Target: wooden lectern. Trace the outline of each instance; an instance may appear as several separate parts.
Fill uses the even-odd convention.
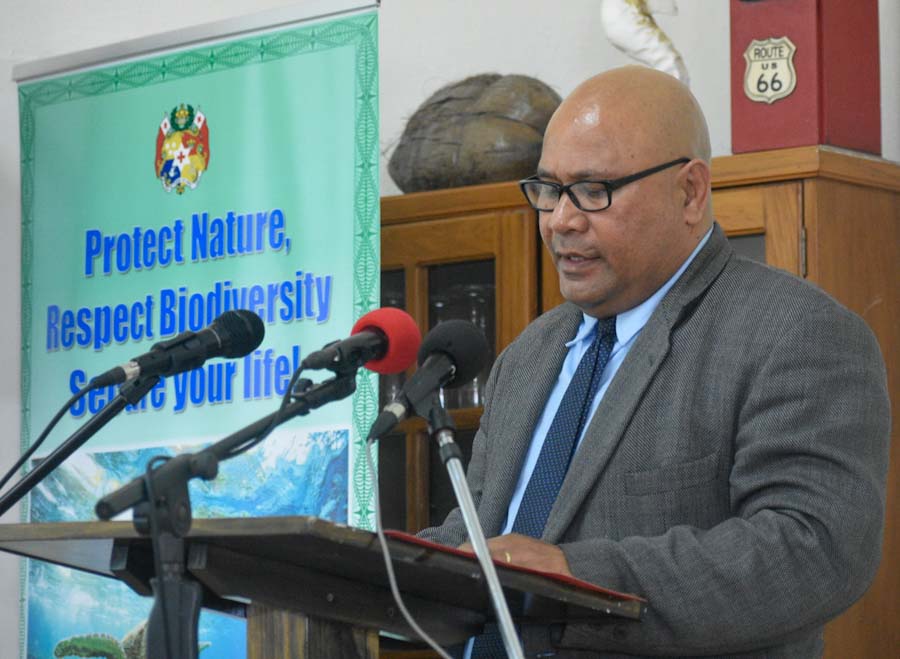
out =
[[[196,519],[187,538],[187,571],[203,586],[205,607],[247,616],[247,655],[249,659],[346,658],[373,659],[378,656],[378,631],[409,637],[414,636],[396,607],[388,586],[381,550],[375,534],[312,517],[271,517],[231,519]],[[480,632],[493,613],[481,572],[474,558],[389,538],[395,572],[407,606],[422,627],[443,645],[454,644]],[[0,550],[122,580],[141,595],[149,595],[153,564],[150,540],[137,534],[130,522],[81,522],[71,523],[0,525]],[[512,614],[517,620],[549,623],[575,620],[586,621],[612,616],[639,619],[643,604],[641,599],[591,588],[500,565],[498,571]]]

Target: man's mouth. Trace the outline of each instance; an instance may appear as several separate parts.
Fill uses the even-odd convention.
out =
[[[577,252],[565,251],[557,251],[556,255],[559,263],[565,265],[572,266],[576,266],[594,261],[599,257],[592,256]]]

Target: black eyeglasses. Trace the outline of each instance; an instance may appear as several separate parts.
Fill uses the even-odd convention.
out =
[[[519,182],[520,187],[528,202],[536,211],[553,212],[563,193],[567,194],[577,208],[586,212],[602,211],[611,205],[613,191],[633,182],[678,164],[689,163],[691,158],[683,157],[615,180],[585,180],[563,185],[533,176]]]

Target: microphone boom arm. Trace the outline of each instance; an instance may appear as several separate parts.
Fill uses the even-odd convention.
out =
[[[283,408],[241,429],[195,454],[184,454],[175,458],[151,472],[155,484],[154,491],[162,499],[162,493],[181,482],[197,477],[209,480],[216,476],[219,462],[232,457],[235,449],[252,440],[268,429],[273,421],[283,422],[297,416],[306,415],[312,410],[329,402],[347,397],[356,390],[355,375],[344,375],[327,380],[304,391],[301,396]],[[94,509],[100,519],[107,520],[147,499],[144,477],[139,477],[99,500]],[[190,526],[190,514],[188,510],[187,527],[182,530],[186,534]]]

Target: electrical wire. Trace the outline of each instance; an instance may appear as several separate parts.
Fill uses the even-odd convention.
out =
[[[24,453],[20,457],[10,470],[0,480],[0,491],[4,486],[28,460],[41,445],[52,430],[71,407],[81,398],[94,388],[90,384],[70,398],[56,414],[40,435]]]
[[[266,428],[254,437],[249,439],[243,444],[233,448],[228,452],[224,459],[229,459],[248,451],[256,446],[260,443],[279,425],[284,421],[284,413],[286,409],[292,401],[294,388],[304,368],[300,367],[293,374],[281,402],[276,414]]]
[[[452,659],[448,653],[429,635],[419,626],[407,609],[404,603],[398,587],[390,555],[389,549],[382,524],[377,474],[371,452],[372,440],[367,440],[365,448],[367,466],[374,483],[376,533],[381,547],[391,591],[395,601],[404,618],[409,625],[418,635],[426,643],[443,659]]]

